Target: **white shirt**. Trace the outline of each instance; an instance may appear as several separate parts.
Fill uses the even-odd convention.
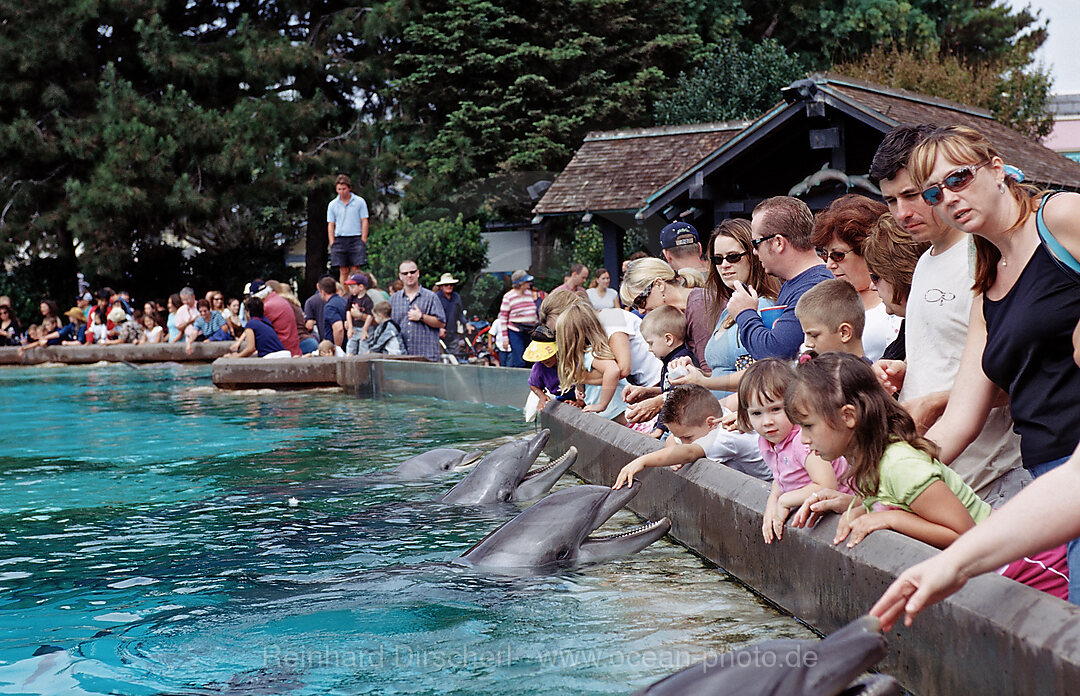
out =
[[[598,312],[605,309],[617,307],[616,302],[618,296],[616,292],[609,287],[602,296],[597,288],[587,288],[586,293],[592,305]]]
[[[757,435],[730,431],[718,426],[705,435],[691,443],[701,447],[708,459],[715,460],[741,472],[762,480],[771,481],[772,475],[760,454]],[[674,438],[679,444],[683,444],[678,438]]]
[[[625,310],[612,308],[598,312],[600,322],[609,340],[614,333],[623,333],[629,336],[631,356],[631,369],[629,381],[638,386],[654,386],[658,384],[663,363],[650,352],[647,343],[640,333],[641,318]]]

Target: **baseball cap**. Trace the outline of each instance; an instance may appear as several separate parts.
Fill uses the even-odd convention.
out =
[[[256,296],[263,291],[267,287],[265,283],[262,279],[257,279],[252,281],[245,286],[244,293],[246,295]]]
[[[697,229],[692,225],[688,223],[679,221],[670,223],[661,230],[660,237],[660,242],[661,248],[666,249],[681,246],[700,243],[700,238]]]
[[[359,272],[349,277],[345,282],[346,285],[362,285],[366,287],[370,287],[370,281],[368,277],[365,273],[359,273]]]

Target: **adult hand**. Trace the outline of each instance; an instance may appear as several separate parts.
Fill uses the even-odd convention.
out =
[[[755,289],[740,281],[735,283],[735,286],[727,305],[728,312],[731,317],[737,318],[740,313],[746,310],[753,310],[756,312],[758,305],[758,297]]]
[[[874,363],[872,368],[878,380],[886,390],[891,394],[898,392],[902,387],[906,373],[906,361],[881,359]]]
[[[720,425],[727,431],[732,432],[740,432],[737,420],[737,413],[733,411],[728,411],[722,416]]]
[[[954,593],[964,586],[967,580],[961,573],[958,566],[951,562],[947,553],[942,553],[905,570],[890,586],[870,610],[870,614],[881,619],[883,631],[890,631],[895,625],[901,614],[904,614],[904,625],[909,626],[920,611]]]
[[[625,403],[630,404],[635,403],[645,396],[648,388],[635,385],[629,385],[624,388],[622,396]]]
[[[689,358],[687,358],[687,363],[684,367],[687,374],[674,378],[669,378],[670,384],[675,386],[685,384],[700,384],[704,379],[704,375],[700,369],[689,362]]]
[[[418,322],[422,320],[423,312],[417,307],[413,307],[408,310],[407,315],[407,319],[410,321]]]
[[[445,328],[440,328],[439,331],[439,337],[441,338],[445,338],[446,334],[446,332]]]
[[[918,433],[922,436],[942,416],[948,403],[948,391],[943,392],[934,392],[921,397],[905,401],[901,404],[912,417],[916,425]]]
[[[642,401],[631,406],[625,411],[626,420],[631,423],[636,423],[648,421],[659,413],[663,405],[663,395],[659,395]]]

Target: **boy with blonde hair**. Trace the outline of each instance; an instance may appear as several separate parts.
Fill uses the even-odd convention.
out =
[[[862,339],[865,322],[865,308],[859,294],[851,284],[844,280],[835,279],[823,281],[805,292],[796,304],[795,313],[804,331],[804,348],[815,353],[838,352],[849,353],[866,360]]]

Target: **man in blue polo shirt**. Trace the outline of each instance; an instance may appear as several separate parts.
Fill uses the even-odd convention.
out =
[[[341,174],[336,178],[335,185],[337,196],[329,203],[327,212],[328,234],[331,256],[331,266],[338,266],[340,281],[344,285],[349,276],[359,271],[361,267],[367,265],[366,245],[368,236],[368,208],[364,199],[351,193],[351,182],[348,176]]]

